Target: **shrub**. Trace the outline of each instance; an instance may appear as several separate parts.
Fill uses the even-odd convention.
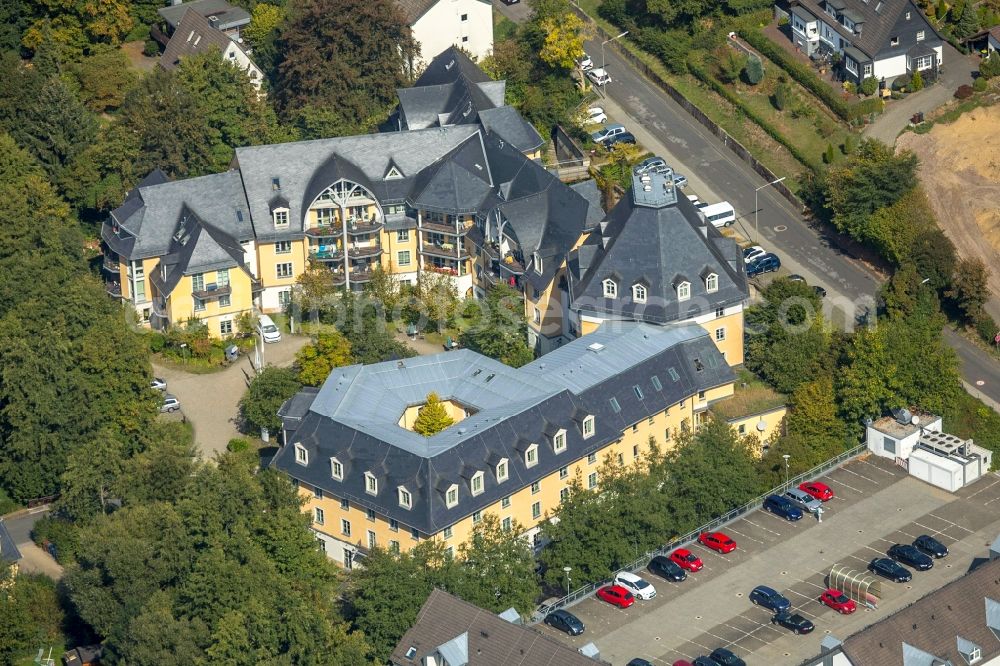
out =
[[[833,163],[835,156],[834,148],[832,144],[828,143],[827,148],[823,155],[823,162],[829,165]]]
[[[245,451],[250,449],[251,445],[247,439],[241,438],[232,438],[227,444],[227,451],[235,453]]]
[[[155,40],[149,39],[144,42],[143,54],[148,57],[154,57],[159,55],[159,44]]]
[[[47,543],[55,544],[56,550],[56,560],[62,564],[73,562],[78,548],[78,535],[76,527],[66,519],[49,515],[42,518],[34,525],[32,532],[32,539],[40,547],[45,549]]]
[[[851,154],[856,148],[856,137],[852,134],[848,134],[845,138],[844,142],[842,145],[842,150],[845,155]]]
[[[884,101],[876,97],[863,99],[849,108],[849,120],[855,120],[873,114],[877,114],[882,112],[884,108]]]
[[[1000,75],[1000,56],[993,52],[989,57],[985,58],[980,62],[979,69],[980,76],[988,80],[996,76]]]
[[[972,96],[974,90],[970,85],[963,84],[958,88],[954,94],[954,97],[960,100],[966,99]]]
[[[861,82],[860,89],[865,96],[870,96],[876,93],[878,89],[878,80],[874,77],[867,77]]]
[[[847,81],[843,83],[843,88],[846,93],[851,94],[855,94],[857,91],[857,87],[852,81]]]
[[[762,79],[764,75],[763,65],[760,59],[756,57],[749,57],[743,71],[744,80],[751,85],[757,85]]]
[[[165,336],[159,332],[153,331],[148,334],[148,340],[151,353],[161,353],[167,344],[167,340]]]
[[[777,85],[771,98],[772,103],[777,110],[784,110],[788,104],[792,94],[789,85],[783,82]]]
[[[975,92],[982,92],[986,90],[987,86],[986,79],[981,76],[975,79],[973,83],[972,88]]]
[[[984,311],[980,313],[975,322],[975,327],[978,334],[983,340],[990,344],[994,344],[995,337],[1000,330],[996,321],[987,313]]]
[[[918,91],[924,88],[924,84],[923,78],[919,70],[918,70],[913,73],[910,85],[913,91]]]

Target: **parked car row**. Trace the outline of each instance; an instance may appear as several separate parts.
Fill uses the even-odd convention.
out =
[[[934,567],[934,559],[946,558],[949,552],[946,546],[930,535],[919,535],[912,544],[895,544],[887,550],[888,557],[872,559],[867,569],[874,574],[899,583],[911,582],[913,574],[904,564],[917,571],[927,571]]]
[[[746,268],[747,276],[752,278],[763,273],[777,271],[781,264],[779,258],[774,254],[767,251],[760,245],[755,245],[744,248],[743,252],[743,256]]]
[[[668,171],[672,173],[672,179],[675,187],[683,189],[688,183],[688,179],[683,175],[676,172],[662,157],[656,156],[652,156],[638,163],[633,169],[634,175],[641,175],[651,173],[666,174]]]

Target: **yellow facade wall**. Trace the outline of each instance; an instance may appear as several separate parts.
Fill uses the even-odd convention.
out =
[[[731,366],[741,365],[744,360],[744,326],[743,311],[710,320],[701,324],[726,359],[727,363]],[[724,329],[724,339],[719,340],[716,334],[719,329]]]
[[[784,421],[787,414],[787,406],[783,406],[757,414],[752,414],[728,420],[727,423],[741,435],[754,435],[761,445],[782,433]],[[764,431],[758,430],[758,426],[762,421],[764,425]],[[763,453],[759,448],[755,453],[759,456]]]
[[[703,397],[694,395],[625,429],[619,438],[603,447],[590,456],[575,457],[566,451],[565,473],[557,470],[538,480],[538,489],[534,492],[530,484],[524,487],[510,486],[509,505],[505,506],[503,500],[483,508],[481,514],[495,513],[501,520],[508,517],[526,529],[534,528],[552,514],[561,501],[560,493],[579,474],[584,487],[588,487],[590,475],[598,471],[607,457],[626,465],[641,461],[648,450],[651,437],[661,450],[669,450],[676,445],[676,438],[681,431],[693,427],[706,404],[733,394],[734,385],[728,384],[706,390]],[[411,536],[411,528],[402,521],[395,530],[388,519],[376,511],[370,520],[367,509],[350,502],[344,510],[340,498],[329,490],[323,490],[320,498],[311,486],[300,484],[299,492],[305,501],[304,510],[313,517],[312,528],[335,539],[368,548],[368,531],[374,532],[375,544],[388,548],[396,541],[403,552],[420,543]],[[446,537],[447,529],[421,537],[443,541],[457,553],[459,545],[468,540],[474,525],[474,515],[468,515],[450,526],[450,536]],[[382,489],[380,499],[395,500],[394,489]],[[343,519],[351,523],[351,537],[344,536],[342,528]],[[323,525],[315,521],[315,507],[323,510]],[[462,488],[463,502],[468,500],[468,488]],[[537,502],[539,516],[535,518],[533,508]]]
[[[224,320],[233,320],[233,333],[237,332],[235,319],[244,312],[250,311],[253,305],[252,282],[250,276],[240,268],[229,268],[230,302],[229,306],[221,306],[219,296],[204,300],[204,310],[195,311],[191,276],[183,276],[167,299],[167,313],[172,326],[182,325],[191,318],[195,317],[207,325],[211,337],[223,337],[219,324]],[[215,271],[210,271],[205,274],[205,281],[209,282]]]
[[[382,232],[380,241],[384,252],[381,258],[381,264],[384,269],[395,275],[417,272],[419,265],[418,246],[417,239],[418,229],[408,229],[403,240],[400,240],[399,232],[395,230]],[[404,264],[399,261],[399,252],[409,252],[409,262]]]
[[[276,244],[272,242],[260,242],[256,243],[258,273],[261,284],[263,288],[292,286],[307,267],[306,252],[306,239],[290,240],[291,249],[288,253],[276,253]],[[292,269],[289,277],[279,278],[277,274],[277,265],[287,263],[292,263]]]

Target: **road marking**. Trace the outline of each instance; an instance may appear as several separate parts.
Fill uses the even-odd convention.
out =
[[[780,537],[781,535],[780,533],[757,524],[750,520],[749,519],[745,519],[747,523],[752,525],[769,533]],[[767,512],[761,512],[767,515],[771,515]]]
[[[1000,480],[994,480],[990,485],[986,486],[967,496],[965,499],[970,499],[976,496],[985,491],[990,489],[999,484],[1000,484]]]
[[[728,531],[740,536],[741,538],[749,540],[759,544],[763,544],[766,542],[761,541],[730,527],[729,526]]]
[[[914,520],[914,524],[934,534],[943,534],[944,532],[940,530],[927,526],[919,522],[915,521]]]
[[[888,476],[897,477],[897,474],[891,471],[886,470],[883,468],[868,461],[868,460],[863,459],[857,462],[865,464]]]
[[[876,481],[864,475],[849,469],[846,467],[842,467],[841,470],[864,479],[876,485],[880,485]]]
[[[929,516],[947,523],[966,532],[971,535],[975,532],[961,525],[939,516],[933,513],[926,514]]]
[[[862,495],[865,495],[866,493],[843,482],[844,481],[836,481],[837,485],[843,486],[849,489]],[[839,497],[839,495],[835,495],[835,497]]]

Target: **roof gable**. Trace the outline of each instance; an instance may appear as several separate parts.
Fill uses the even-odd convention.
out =
[[[185,11],[181,20],[170,39],[159,61],[159,65],[164,69],[171,70],[178,66],[182,58],[207,52],[213,49],[217,50],[221,56],[232,43],[229,37],[219,30],[211,26],[206,18],[196,11],[190,9]]]

